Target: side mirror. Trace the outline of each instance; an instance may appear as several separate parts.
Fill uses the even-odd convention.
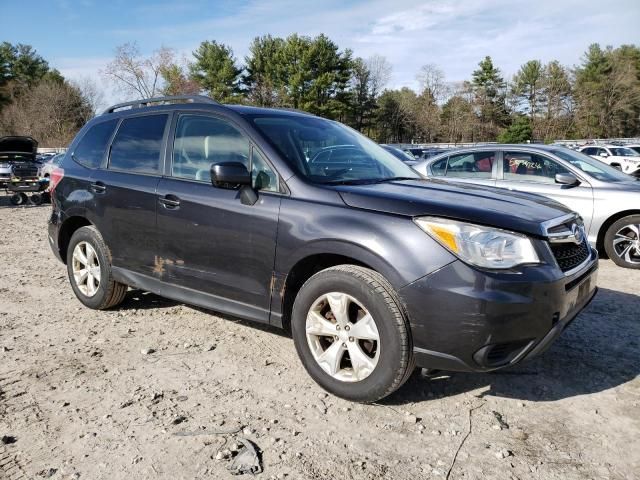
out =
[[[570,186],[576,186],[580,184],[579,178],[570,173],[559,173],[555,175],[555,182],[559,184]]]
[[[605,152],[603,152],[599,154],[599,156],[605,158],[609,156],[609,154]]]
[[[211,180],[214,187],[228,189],[237,189],[242,186],[251,185],[251,175],[245,166],[245,165],[239,162],[222,162],[211,165]]]

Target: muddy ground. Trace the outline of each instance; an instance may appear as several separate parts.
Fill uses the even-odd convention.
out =
[[[306,374],[297,358],[292,341],[279,331],[224,317],[138,291],[130,291],[124,304],[115,311],[97,312],[84,308],[75,298],[67,280],[65,267],[54,259],[47,242],[46,221],[50,206],[12,208],[0,197],[0,479],[62,479],[235,478],[227,470],[239,437],[249,438],[260,448],[264,470],[257,478],[324,479],[416,479],[436,478],[469,479],[640,479],[640,271],[621,270],[609,261],[601,261],[598,296],[550,350],[534,362],[496,374],[452,374],[428,378],[416,373],[402,389],[379,405],[353,404],[325,394]]]

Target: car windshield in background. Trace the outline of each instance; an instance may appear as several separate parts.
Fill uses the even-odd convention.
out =
[[[419,179],[423,178],[411,168],[371,140],[340,123],[320,118],[290,115],[250,115],[248,117],[274,148],[278,150],[291,167],[312,182],[321,184],[372,183],[404,179]]]
[[[585,154],[568,149],[564,149],[555,150],[551,152],[593,177],[601,181],[610,182],[630,181],[633,178],[598,160],[592,158]]]
[[[394,147],[385,144],[382,148],[383,148],[397,158],[405,162],[414,162],[415,164],[416,159],[413,155]]]
[[[633,149],[624,147],[626,148],[610,148],[610,149],[615,156],[640,156],[640,154],[633,150]]]

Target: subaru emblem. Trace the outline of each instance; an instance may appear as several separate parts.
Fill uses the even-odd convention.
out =
[[[579,225],[574,223],[572,226],[572,233],[574,238],[574,242],[579,245],[583,242],[584,236],[583,230]]]

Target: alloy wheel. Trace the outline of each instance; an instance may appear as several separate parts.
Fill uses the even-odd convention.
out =
[[[75,283],[82,294],[88,297],[94,296],[97,292],[100,284],[101,276],[99,259],[95,250],[88,242],[82,241],[77,244],[73,250],[72,269]]]
[[[619,229],[616,233],[613,240],[613,247],[617,256],[627,262],[634,264],[640,264],[640,224],[628,224]]]
[[[346,382],[352,382],[361,381],[368,377],[375,369],[380,355],[380,338],[377,326],[372,316],[362,304],[352,296],[339,292],[332,292],[321,296],[312,305],[308,312],[306,320],[306,333],[307,341],[314,359],[323,370],[334,379]]]

